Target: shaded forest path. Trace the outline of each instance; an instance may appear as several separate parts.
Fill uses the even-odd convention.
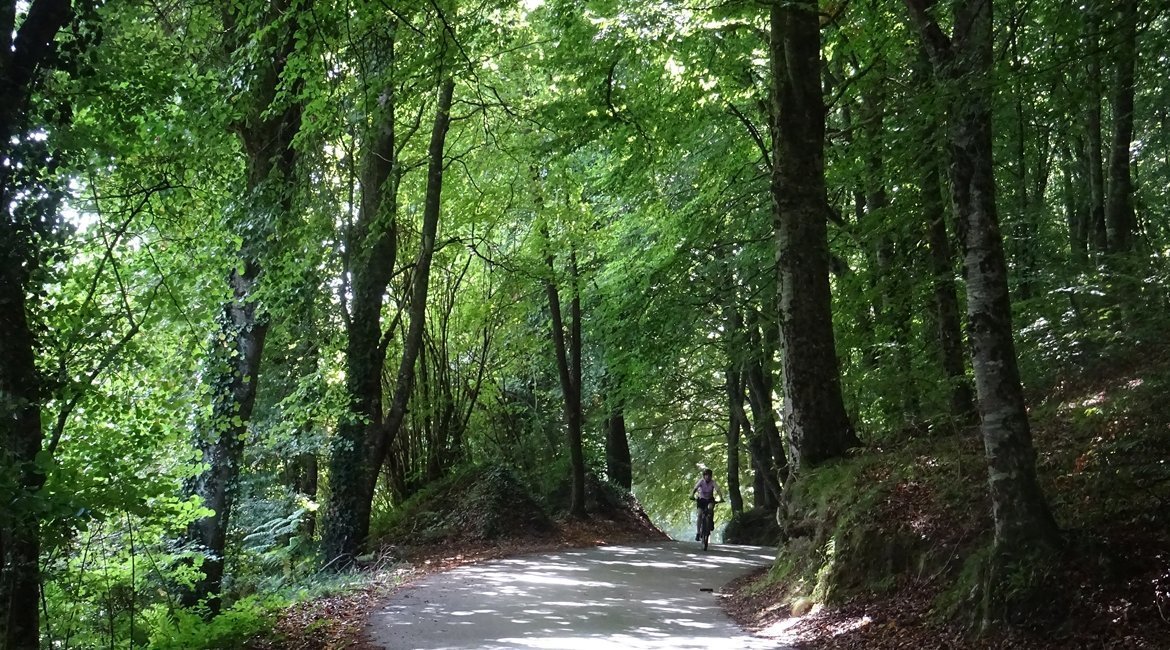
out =
[[[760,547],[717,545],[705,554],[691,543],[663,542],[649,545],[617,545],[543,553],[463,567],[429,577],[393,595],[370,616],[369,633],[375,644],[389,649],[497,650],[530,648],[608,650],[696,649],[727,650],[776,648],[774,642],[750,636],[727,617],[714,594],[728,581],[773,561],[774,549]]]

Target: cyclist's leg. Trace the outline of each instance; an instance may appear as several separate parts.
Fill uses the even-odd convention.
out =
[[[698,498],[696,504],[698,511],[696,537],[696,541],[701,540],[705,531],[705,527],[707,523],[705,519],[710,499]]]

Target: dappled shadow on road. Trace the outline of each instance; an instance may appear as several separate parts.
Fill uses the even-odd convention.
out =
[[[725,617],[713,592],[734,577],[773,560],[773,550],[754,547],[718,546],[705,553],[690,545],[664,543],[647,546],[613,546],[565,551],[465,567],[433,577],[396,596],[371,617],[371,636],[384,647],[440,650],[554,648],[565,650],[749,649],[774,647],[741,631]]]

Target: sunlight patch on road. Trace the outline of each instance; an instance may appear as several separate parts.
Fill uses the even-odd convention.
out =
[[[581,637],[573,636],[530,638],[504,638],[497,641],[500,645],[490,648],[522,648],[568,650],[766,650],[776,647],[767,641],[708,637],[699,638],[674,635],[658,635],[653,638],[647,638],[641,634],[637,636],[622,634],[616,634],[602,637],[596,636]]]
[[[792,644],[823,639],[826,635],[834,637],[865,627],[873,621],[866,615],[839,621],[827,621],[824,613],[824,609],[819,603],[802,616],[794,616],[782,619],[760,631],[759,634],[784,644]]]

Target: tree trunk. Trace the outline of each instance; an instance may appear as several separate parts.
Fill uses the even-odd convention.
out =
[[[729,364],[725,372],[726,382],[725,386],[729,404],[727,429],[726,433],[727,451],[727,475],[726,482],[727,492],[733,514],[743,513],[743,500],[740,482],[740,463],[741,417],[743,401],[742,377],[734,362]]]
[[[622,487],[628,491],[632,489],[632,464],[623,407],[619,404],[613,408],[606,422],[606,458],[607,474],[610,481]]]
[[[346,271],[350,278],[350,311],[347,323],[345,358],[348,412],[340,421],[332,444],[329,462],[330,496],[323,522],[322,555],[328,566],[339,569],[348,566],[368,534],[369,505],[362,497],[362,486],[377,475],[382,463],[374,464],[369,443],[384,422],[382,376],[386,353],[381,318],[384,294],[393,274],[397,256],[397,196],[401,173],[398,163],[395,125],[397,100],[393,78],[395,47],[392,27],[387,47],[391,80],[385,86],[379,100],[381,111],[364,148],[361,178],[361,196],[357,220],[346,232]],[[388,337],[397,326],[392,325]]]
[[[949,414],[959,424],[971,424],[977,419],[972,388],[967,375],[960,312],[955,286],[953,253],[945,222],[945,211],[941,193],[940,175],[934,155],[930,152],[921,159],[922,173],[921,187],[923,211],[928,233],[927,241],[931,266],[937,337],[944,371],[949,387]]]
[[[893,373],[888,379],[896,395],[882,395],[890,419],[908,424],[919,420],[921,410],[912,366],[910,325],[913,320],[910,307],[912,301],[903,262],[900,258],[905,247],[887,213],[890,203],[885,181],[884,133],[885,99],[884,79],[879,79],[862,91],[862,116],[867,144],[865,162],[867,219],[877,220],[877,237],[871,258],[874,265],[875,280],[878,296],[877,313],[888,336],[890,354],[878,364]],[[884,75],[885,71],[878,69],[871,74]]]
[[[1025,110],[1026,91],[1023,84],[1025,76],[1025,58],[1020,50],[1019,35],[1023,28],[1021,23],[1027,18],[1026,8],[1012,12],[1008,41],[1012,87],[1014,124],[1012,143],[1013,162],[1012,171],[1016,216],[1013,231],[1011,257],[1017,295],[1022,300],[1030,300],[1036,293],[1035,282],[1037,273],[1036,250],[1037,227],[1036,222],[1040,212],[1035,204],[1043,202],[1043,195],[1031,192],[1028,153],[1028,115]],[[1040,142],[1038,157],[1045,157],[1044,143]],[[1045,165],[1037,164],[1037,177]]]
[[[960,310],[955,282],[955,265],[954,254],[946,224],[946,213],[942,191],[939,156],[934,143],[934,134],[939,128],[938,119],[932,113],[923,125],[924,148],[917,161],[920,181],[920,196],[927,233],[927,244],[932,278],[936,333],[942,365],[949,387],[949,414],[959,425],[973,424],[977,419],[972,386],[967,376]],[[927,52],[922,49],[914,71],[915,83],[922,93],[930,92],[929,72],[930,62]]]
[[[1116,55],[1117,59],[1112,94],[1113,135],[1110,148],[1109,163],[1109,189],[1105,212],[1106,229],[1109,253],[1124,253],[1133,249],[1137,230],[1133,199],[1133,187],[1130,162],[1134,128],[1134,112],[1137,22],[1137,10],[1138,0],[1117,0],[1117,38]]]
[[[554,258],[550,253],[546,259],[549,275],[546,286],[551,318],[552,337],[563,396],[568,448],[570,457],[570,482],[571,492],[569,513],[574,517],[583,518],[587,516],[585,504],[585,474],[583,450],[583,414],[581,400],[581,344],[580,305],[576,258],[573,252],[570,265],[573,295],[570,308],[570,316],[573,320],[567,343],[561,309],[560,296],[554,273]]]
[[[1070,148],[1067,142],[1061,140],[1060,155],[1064,163],[1062,171],[1062,193],[1072,261],[1076,268],[1082,268],[1088,263],[1088,234],[1089,214],[1087,193],[1079,186],[1087,175],[1084,160],[1084,147],[1078,145]]]
[[[752,440],[753,464],[762,477],[764,490],[768,495],[768,502],[777,507],[782,502],[783,486],[787,481],[790,469],[772,399],[774,388],[771,359],[776,343],[774,339],[765,336],[771,328],[758,312],[753,310],[749,319],[747,341],[748,359],[744,362],[745,369],[741,374],[741,385],[737,387],[739,403],[733,406],[738,414],[742,414],[742,402],[745,397],[751,409],[754,435]],[[742,416],[743,428],[747,432],[746,416]]]
[[[241,240],[237,266],[228,277],[233,299],[223,305],[218,332],[212,337],[209,365],[203,374],[212,399],[211,419],[199,423],[195,441],[206,469],[189,482],[187,492],[198,497],[215,514],[188,525],[187,539],[204,550],[203,578],[182,594],[182,602],[189,607],[205,600],[211,614],[218,613],[225,558],[226,541],[248,428],[256,398],[261,360],[269,319],[260,312],[254,297],[261,274],[261,257],[275,228],[261,216],[274,213],[285,215],[291,212],[296,154],[292,144],[301,126],[302,106],[296,103],[279,107],[276,103],[285,84],[300,84],[299,80],[283,78],[285,67],[297,46],[298,23],[288,15],[295,0],[280,1],[271,7],[269,39],[263,45],[271,50],[275,65],[263,68],[251,79],[250,114],[236,126],[247,156],[246,205],[245,223],[238,229]],[[224,20],[230,25],[235,17],[228,14]]]
[[[1101,66],[1102,54],[1100,31],[1100,9],[1097,2],[1090,2],[1085,15],[1087,22],[1086,44],[1088,49],[1087,65],[1089,102],[1086,118],[1087,133],[1085,142],[1089,193],[1089,221],[1088,228],[1089,240],[1095,253],[1105,252],[1107,245],[1105,214],[1105,183],[1103,170],[1102,119],[1101,99],[1103,90]]]
[[[743,425],[743,430],[749,441],[749,454],[752,462],[753,474],[754,507],[774,510],[778,508],[781,501],[781,488],[775,477],[775,472],[772,468],[771,451],[764,437],[754,432],[745,419]]]
[[[422,347],[430,273],[440,212],[445,142],[449,126],[455,80],[446,75],[439,84],[435,118],[428,148],[428,169],[419,254],[412,273],[408,326],[396,378],[395,391],[384,419],[381,410],[381,376],[386,347],[380,341],[380,297],[392,274],[396,232],[393,224],[370,234],[372,247],[366,259],[368,279],[363,282],[367,300],[377,301],[377,310],[355,303],[355,311],[365,309],[360,331],[356,316],[352,319],[347,362],[360,372],[346,380],[352,387],[350,397],[355,416],[341,428],[332,451],[330,470],[332,493],[323,542],[324,555],[334,569],[349,566],[368,539],[373,500],[383,462],[406,417],[409,397],[412,392],[416,362]],[[372,228],[376,220],[396,217],[398,174],[395,143],[392,91],[389,86],[384,97],[387,111],[368,157],[363,182],[363,224]],[[392,201],[388,213],[380,214],[382,197]],[[377,415],[367,424],[360,419],[363,412]]]
[[[997,553],[1002,557],[1040,545],[1053,545],[1057,537],[1056,526],[1036,478],[1034,450],[1019,376],[1012,329],[1006,265],[996,211],[989,75],[992,62],[992,21],[990,0],[962,0],[955,4],[955,35],[948,39],[928,12],[923,0],[905,0],[941,79],[965,90],[951,95],[949,130],[952,196],[960,228],[967,284],[968,318],[985,453],[987,457]]]
[[[5,505],[0,520],[0,648],[7,650],[34,650],[39,648],[39,623],[40,577],[39,571],[40,527],[37,504],[45,477],[36,464],[36,457],[42,451],[41,402],[40,378],[35,365],[35,340],[27,319],[26,291],[28,287],[27,263],[15,245],[17,235],[10,231],[10,219],[6,215],[0,226],[3,249],[0,254],[0,330],[6,333],[0,337],[0,473],[4,478],[0,486],[0,497]]]
[[[777,249],[779,292],[779,327],[783,357],[783,380],[794,464],[798,467],[813,466],[844,455],[849,448],[860,445],[844,407],[832,322],[827,225],[828,208],[824,172],[825,113],[821,85],[819,16],[816,2],[809,0],[772,3],[770,52],[773,78],[773,170],[771,188]]]
[[[759,361],[755,360],[749,364],[746,383],[748,401],[752,411],[756,434],[764,443],[767,452],[768,478],[769,482],[779,494],[788,476],[789,467],[783,441],[778,427],[771,397],[772,393],[772,378]]]
[[[39,570],[40,538],[39,492],[45,480],[36,460],[43,447],[42,405],[45,398],[36,366],[36,339],[28,319],[32,305],[26,297],[39,293],[30,284],[29,270],[39,264],[35,247],[22,227],[21,216],[11,213],[14,191],[10,174],[11,141],[25,127],[27,107],[38,76],[47,74],[56,49],[56,35],[72,18],[71,2],[64,0],[36,0],[28,4],[24,21],[16,29],[17,1],[5,0],[0,11],[0,140],[0,188],[0,333],[0,429],[0,500],[4,508],[0,518],[0,650],[36,650],[39,646],[41,579]]]

